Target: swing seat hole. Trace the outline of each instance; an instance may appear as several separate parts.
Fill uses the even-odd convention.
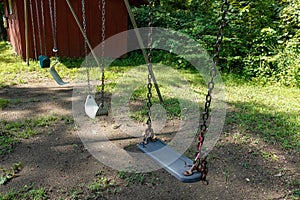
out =
[[[107,104],[103,104],[103,106],[100,104],[97,114],[99,116],[107,116],[108,114],[108,105]]]

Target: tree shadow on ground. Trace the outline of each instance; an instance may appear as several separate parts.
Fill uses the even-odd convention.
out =
[[[281,147],[286,148],[291,148],[296,150],[300,153],[299,138],[299,132],[300,128],[299,123],[296,123],[298,115],[297,112],[293,114],[289,112],[274,112],[274,108],[265,104],[257,102],[227,102],[230,108],[228,109],[226,123],[238,127],[240,132],[245,133],[253,134],[261,138],[270,143],[275,144]]]
[[[291,155],[283,150],[278,146],[258,140],[257,144],[253,138],[241,138],[236,136],[244,135],[237,125],[241,124],[246,127],[247,132],[253,136],[263,137],[263,133],[252,129],[258,120],[273,119],[269,114],[255,114],[247,111],[254,105],[250,104],[235,104],[230,102],[230,105],[240,109],[247,108],[241,111],[235,110],[228,113],[230,119],[225,127],[225,132],[209,156],[209,171],[208,178],[211,183],[207,186],[201,183],[185,184],[180,182],[162,169],[151,173],[151,179],[142,184],[136,181],[126,187],[118,178],[116,170],[108,168],[102,163],[96,160],[84,147],[73,125],[60,122],[48,128],[47,134],[42,134],[21,141],[16,147],[14,152],[1,159],[1,166],[7,167],[17,162],[22,162],[23,168],[18,175],[4,186],[0,186],[0,192],[4,193],[12,189],[18,190],[24,186],[32,184],[36,187],[50,188],[46,191],[52,199],[58,199],[64,197],[70,197],[70,193],[75,190],[80,191],[90,183],[100,171],[118,182],[121,189],[119,193],[112,193],[102,194],[101,198],[112,199],[153,199],[158,197],[162,199],[278,199],[284,199],[292,191],[294,191],[300,186],[292,183],[299,178],[299,156]],[[1,119],[10,120],[23,120],[39,115],[68,113],[71,117],[72,103],[72,93],[70,88],[55,88],[47,87],[25,88],[7,88],[8,91],[2,92],[3,97],[11,99],[20,99],[22,103],[10,105],[1,112]],[[275,152],[277,159],[267,156],[265,152]],[[90,191],[84,191],[83,197],[89,195]],[[237,115],[237,112],[243,112],[243,116]],[[243,122],[244,117],[251,121]],[[36,101],[28,101],[29,97]],[[25,114],[18,114],[24,110]],[[66,113],[61,111],[66,109]]]

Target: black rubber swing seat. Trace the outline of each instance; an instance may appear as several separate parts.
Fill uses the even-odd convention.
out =
[[[137,145],[139,149],[140,150],[145,153],[151,158],[155,161],[167,171],[176,178],[182,182],[186,183],[190,183],[197,182],[201,180],[201,173],[199,172],[195,172],[191,175],[190,176],[186,176],[185,177],[184,172],[190,169],[190,167],[193,163],[194,162],[187,157],[177,152],[165,143],[158,139],[154,141],[146,144],[141,143]]]

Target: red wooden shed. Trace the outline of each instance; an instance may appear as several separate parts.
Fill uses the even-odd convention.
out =
[[[5,15],[8,37],[16,53],[20,55],[25,59],[26,58],[25,25],[26,20],[24,10],[27,9],[28,17],[28,54],[30,58],[35,58],[39,55],[53,56],[53,39],[51,17],[51,10],[53,17],[54,11],[54,0],[0,0],[4,1]],[[84,40],[82,35],[65,0],[56,0],[56,12],[57,26],[56,30],[57,34],[57,45],[59,52],[59,56],[75,58],[84,56]],[[105,34],[107,38],[128,29],[128,14],[123,0],[105,0]],[[101,1],[93,0],[85,0],[86,23],[87,31],[87,35],[92,47],[94,47],[101,43],[101,28],[102,22]],[[82,5],[81,0],[70,0],[73,8],[81,23],[82,23]],[[124,38],[124,43],[112,44],[106,49],[117,51],[127,49],[127,38]],[[143,0],[130,0],[130,3],[136,6],[146,3]],[[110,52],[105,52],[109,56]],[[27,4],[25,8],[25,1]]]

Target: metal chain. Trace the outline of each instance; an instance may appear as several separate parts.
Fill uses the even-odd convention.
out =
[[[160,92],[155,76],[151,66],[149,67],[148,63],[149,61],[148,56],[145,49],[144,44],[142,40],[141,35],[139,31],[133,14],[129,4],[128,0],[124,0],[126,8],[128,12],[130,20],[131,21],[134,28],[135,33],[137,38],[138,43],[143,55],[144,59],[147,64],[149,73],[151,73],[151,75],[154,87],[158,95],[158,97],[161,103],[163,102],[163,99]],[[152,24],[150,27],[152,28]],[[152,12],[151,10],[150,12]]]
[[[194,170],[198,171],[202,173],[202,180],[207,182],[206,177],[208,171],[207,167],[206,156],[202,157],[201,154],[201,150],[204,142],[205,136],[206,133],[208,129],[207,122],[209,118],[210,114],[209,108],[210,108],[212,97],[212,95],[211,95],[215,85],[214,80],[216,76],[217,72],[217,66],[219,62],[219,56],[223,39],[224,33],[224,29],[227,23],[226,14],[227,13],[229,8],[229,4],[227,0],[224,0],[222,4],[222,15],[220,20],[219,21],[219,31],[217,36],[216,43],[215,53],[213,57],[213,64],[210,71],[210,80],[207,86],[208,86],[208,92],[206,96],[206,99],[204,111],[202,115],[202,120],[203,120],[199,130],[198,129],[199,140],[198,138],[197,152],[194,160],[194,164],[190,170],[185,172],[185,175],[191,175]]]
[[[56,0],[53,0],[53,9],[54,25],[54,32],[55,40],[53,41],[55,41],[54,45],[55,43],[53,51],[55,53],[57,53],[58,49],[57,44],[57,14],[56,10],[57,12],[56,5]]]
[[[84,41],[84,53],[85,57],[86,57],[88,53],[87,44],[87,36],[86,21],[86,17],[85,4],[85,0],[83,0],[81,1],[82,5],[82,21],[83,25]],[[88,91],[89,95],[91,93],[90,76],[90,66],[88,65],[87,58],[85,58],[86,71],[87,77],[88,87]]]
[[[149,0],[149,11],[148,16],[149,20],[148,25],[149,32],[148,33],[148,58],[149,62],[147,63],[152,64],[152,51],[153,47],[152,49],[153,43],[153,8],[154,2],[153,0]]]
[[[105,8],[106,3],[105,0],[102,0],[101,4],[102,6],[101,8],[100,4],[100,0],[99,3],[99,8],[101,11],[101,18],[102,32],[101,53],[101,104],[100,104],[102,109],[104,106],[104,98],[105,90],[104,92],[105,86],[105,70],[104,72],[105,65],[105,61],[104,57],[105,53],[105,17],[106,13]]]
[[[49,0],[49,4],[50,16],[52,31],[53,43],[53,47],[52,51],[56,54],[54,55],[57,56],[58,49],[57,49],[56,32],[56,0],[53,0],[53,10],[52,9],[52,4],[51,2],[52,0]]]
[[[41,55],[42,53],[42,43],[41,34],[40,21],[39,16],[38,1],[36,0],[35,1],[36,9],[35,7],[36,11],[37,25],[39,38],[40,52]]]
[[[152,128],[151,112],[152,102],[151,103],[152,95],[152,76],[150,72],[148,74],[148,82],[147,87],[148,91],[147,96],[147,113],[148,117],[147,122],[147,129],[145,130],[144,139],[144,143],[148,143],[149,139],[152,140],[154,137],[154,132]],[[149,0],[149,13],[148,15],[149,19],[148,26],[149,30],[148,35],[148,63],[147,61],[148,68],[152,69],[152,56],[153,36],[153,0]]]
[[[33,36],[34,53],[35,59],[37,59],[37,53],[36,40],[35,29],[35,25],[33,15],[33,11],[32,0],[29,1],[30,5],[30,9],[31,21]]]
[[[46,39],[46,35],[45,22],[44,9],[44,5],[43,0],[41,0],[41,5],[42,19],[43,34],[44,44],[44,52],[47,57],[47,50]]]

